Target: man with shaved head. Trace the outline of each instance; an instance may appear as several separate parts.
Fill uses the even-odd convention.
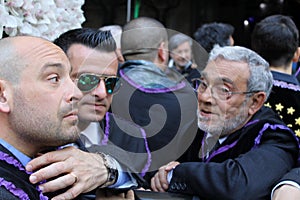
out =
[[[123,30],[121,38],[121,49],[125,61],[121,66],[119,71],[121,79],[122,87],[114,96],[112,103],[112,112],[125,119],[130,120],[142,127],[146,132],[148,144],[151,151],[152,161],[149,171],[156,171],[161,165],[166,163],[172,159],[178,159],[185,151],[191,143],[196,134],[197,128],[196,112],[197,108],[197,100],[194,91],[187,80],[178,72],[167,67],[169,55],[168,46],[168,36],[167,29],[158,21],[154,19],[146,17],[140,17],[129,22],[123,26]]]
[[[81,92],[74,84],[69,75],[71,68],[68,59],[62,50],[52,43],[40,38],[25,36],[19,36],[0,40],[1,61],[0,70],[0,159],[0,199],[47,199],[38,188],[39,184],[30,184],[29,179],[30,174],[25,168],[26,164],[39,152],[55,147],[74,142],[79,138],[79,132],[77,126],[78,119],[77,112],[77,104],[82,96]],[[75,183],[77,178],[69,174],[71,179],[72,176]]]

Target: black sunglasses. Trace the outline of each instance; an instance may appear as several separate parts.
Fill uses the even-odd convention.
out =
[[[76,80],[75,79],[77,87],[83,92],[89,92],[95,89],[99,84],[101,80],[104,80],[105,85],[107,93],[108,94],[112,94],[116,92],[119,88],[119,78],[116,76],[99,75],[90,73],[83,73],[85,74],[81,74]]]

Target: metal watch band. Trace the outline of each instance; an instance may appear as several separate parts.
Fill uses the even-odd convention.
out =
[[[96,152],[102,157],[104,164],[104,165],[107,169],[108,174],[106,182],[104,183],[100,186],[101,188],[106,187],[112,185],[117,181],[118,177],[118,171],[115,165],[113,164],[112,157],[111,157],[108,155],[101,152]]]

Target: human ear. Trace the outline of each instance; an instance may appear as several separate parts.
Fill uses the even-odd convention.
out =
[[[8,102],[10,91],[9,93],[8,85],[5,81],[1,80],[0,81],[0,111],[4,113],[8,113],[10,110],[9,102]]]
[[[293,61],[294,62],[298,62],[300,54],[300,48],[299,46],[294,54],[292,62]]]
[[[167,61],[167,60],[169,56],[168,51],[166,45],[168,45],[164,42],[161,42],[158,49],[158,56],[162,61],[163,62]]]
[[[266,93],[264,92],[259,92],[255,93],[253,96],[249,97],[251,98],[251,103],[249,109],[249,114],[252,115],[253,115],[263,106],[266,99]]]

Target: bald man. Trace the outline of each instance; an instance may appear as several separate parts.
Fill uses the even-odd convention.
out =
[[[112,103],[112,111],[125,119],[130,120],[142,127],[145,131],[147,135],[147,140],[151,154],[152,162],[149,171],[156,171],[161,165],[171,160],[172,158],[176,160],[181,156],[191,143],[196,134],[197,128],[196,112],[197,108],[197,101],[196,96],[188,81],[180,74],[176,70],[168,69],[167,65],[169,56],[168,45],[168,34],[166,28],[158,21],[152,18],[144,17],[140,17],[129,22],[123,26],[123,32],[121,38],[121,48],[125,61],[121,66],[119,71],[121,79],[122,87],[114,96]]]
[[[0,199],[47,199],[38,188],[38,184],[31,184],[29,181],[29,173],[25,169],[26,164],[39,152],[55,147],[74,142],[79,138],[79,132],[77,126],[78,119],[77,112],[77,103],[83,95],[74,84],[69,75],[71,68],[68,59],[62,50],[52,43],[40,38],[25,36],[17,36],[0,40],[1,61],[0,68],[0,148]],[[68,173],[69,178],[76,183],[76,177]]]

